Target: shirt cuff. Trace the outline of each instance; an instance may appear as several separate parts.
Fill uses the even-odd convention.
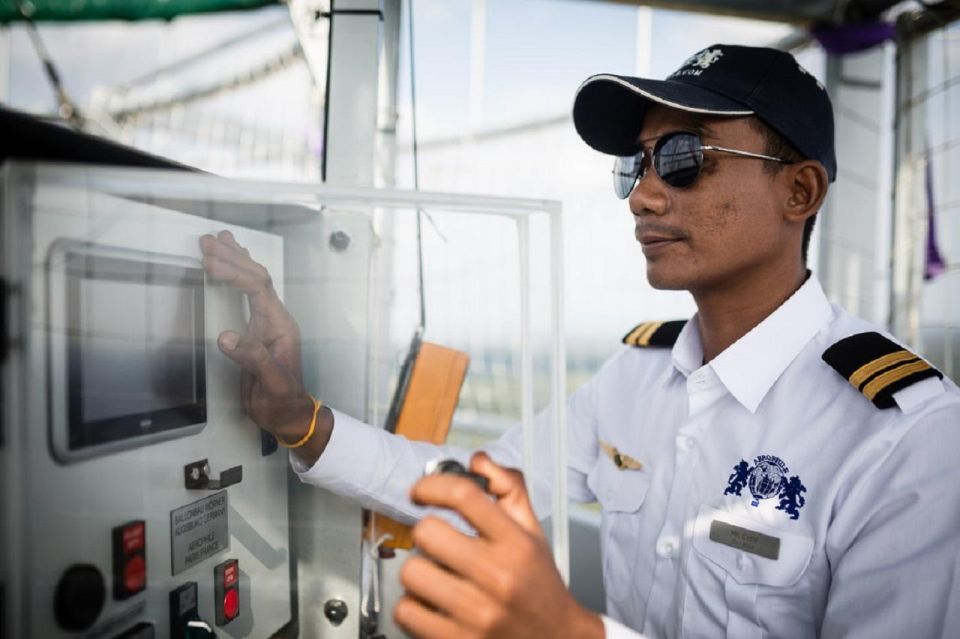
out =
[[[312,466],[308,466],[297,458],[291,450],[290,462],[294,471],[304,483],[326,487],[332,489],[347,478],[368,478],[378,475],[370,467],[376,456],[369,453],[378,449],[381,433],[344,413],[331,409],[333,416],[333,427],[330,438],[322,454]],[[368,451],[369,454],[356,454],[358,451]]]
[[[606,639],[643,639],[647,636],[639,633],[604,615],[602,619],[604,627]]]

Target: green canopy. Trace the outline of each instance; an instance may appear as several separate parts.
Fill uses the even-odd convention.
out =
[[[278,4],[278,0],[0,0],[0,23],[22,21],[23,17],[17,7],[17,3],[26,8],[34,21],[71,21],[127,20],[132,21],[155,19],[169,20],[181,15],[190,14],[256,9],[264,6]]]

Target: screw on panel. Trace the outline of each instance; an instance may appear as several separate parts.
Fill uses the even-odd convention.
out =
[[[329,242],[332,249],[339,252],[345,251],[349,247],[351,240],[350,236],[345,231],[336,231],[330,234]]]
[[[329,621],[335,626],[339,626],[348,615],[348,609],[346,603],[339,599],[331,599],[326,602],[324,606],[324,614]]]

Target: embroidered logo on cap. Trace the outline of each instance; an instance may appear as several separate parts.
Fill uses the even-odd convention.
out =
[[[723,53],[721,49],[717,48],[715,49],[705,49],[692,56],[685,61],[679,70],[672,74],[670,77],[689,76],[687,75],[698,76],[719,60]]]
[[[724,492],[725,495],[741,496],[743,488],[748,488],[753,498],[751,505],[757,508],[761,500],[779,497],[779,503],[775,508],[784,511],[794,520],[799,519],[799,511],[805,504],[805,499],[802,494],[807,491],[798,476],[788,477],[789,469],[779,457],[768,455],[761,455],[755,458],[754,465],[750,466],[747,461],[741,460],[734,468],[734,472],[728,477],[728,485]]]
[[[723,54],[722,50],[718,49],[706,49],[696,54],[690,59],[687,62],[685,66],[695,66],[701,69],[707,69],[719,59]]]

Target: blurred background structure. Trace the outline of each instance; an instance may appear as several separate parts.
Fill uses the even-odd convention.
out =
[[[665,77],[693,52],[717,42],[776,46],[790,50],[829,90],[835,105],[839,174],[820,216],[809,259],[832,301],[891,330],[955,380],[960,379],[960,10],[958,1],[872,0],[710,0],[644,3],[606,0],[288,0],[217,0],[160,2],[0,0],[0,103],[221,176],[256,179],[349,182],[330,155],[336,139],[350,141],[350,127],[330,129],[329,97],[339,79],[330,68],[335,37],[363,12],[376,13],[382,25],[370,59],[353,61],[380,74],[375,116],[370,123],[374,185],[561,200],[564,209],[568,380],[576,388],[618,348],[621,335],[640,321],[689,317],[695,311],[689,295],[651,290],[626,206],[610,191],[610,159],[587,148],[574,132],[569,110],[579,82],[598,72]],[[519,418],[518,366],[510,336],[517,317],[497,301],[517,273],[500,234],[429,222],[423,227],[430,339],[467,351],[473,358],[454,424],[453,442],[474,446],[495,436]],[[391,384],[416,321],[415,236],[410,227],[372,220],[388,254],[390,355],[383,367],[384,388]],[[462,271],[450,272],[438,257],[470,232],[476,247]],[[581,510],[575,516],[591,523],[596,514]]]
[[[578,385],[617,347],[620,334],[640,320],[688,317],[694,309],[687,295],[654,291],[645,283],[643,257],[632,237],[625,206],[610,196],[607,159],[585,147],[574,133],[569,111],[578,82],[597,71],[665,76],[695,50],[720,41],[787,47],[829,88],[836,104],[840,174],[819,224],[810,259],[834,302],[895,331],[956,379],[960,351],[957,266],[950,264],[960,236],[954,175],[958,168],[958,32],[954,2],[658,2],[653,8],[632,3],[579,0],[415,0],[413,23],[400,15],[395,103],[383,103],[379,116],[377,183],[413,187],[411,69],[416,73],[419,179],[421,189],[560,199],[566,212],[568,338],[571,385]],[[11,107],[71,121],[82,129],[207,171],[230,177],[313,180],[323,175],[325,71],[303,54],[305,5],[257,1],[112,4],[43,2],[9,1],[0,11],[0,99]],[[440,309],[451,275],[431,273],[433,320],[471,343],[475,358],[461,408],[489,415],[515,415],[516,401],[492,388],[512,364],[497,353],[503,319],[489,303],[503,274],[476,270],[481,292]],[[844,33],[829,24],[858,18],[883,34]],[[308,48],[326,37],[324,18],[318,18]],[[44,68],[45,57],[60,79],[54,87]],[[223,12],[176,15],[189,9]]]

